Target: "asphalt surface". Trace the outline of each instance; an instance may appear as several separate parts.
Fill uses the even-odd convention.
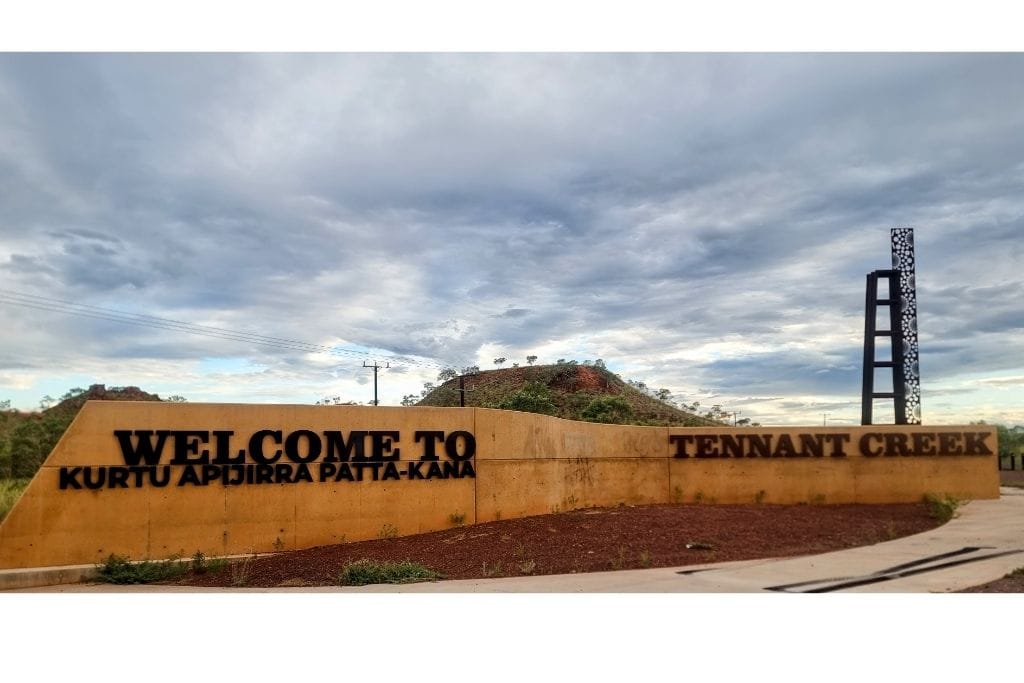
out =
[[[811,556],[682,567],[578,574],[445,581],[429,583],[343,587],[252,589],[207,589],[179,586],[115,586],[100,584],[70,584],[5,591],[11,593],[132,593],[264,592],[441,593],[750,593],[762,592],[805,593],[839,592],[906,593],[952,592],[994,580],[1024,565],[1024,489],[1004,487],[998,500],[973,501],[961,507],[957,518],[931,531],[875,545]]]

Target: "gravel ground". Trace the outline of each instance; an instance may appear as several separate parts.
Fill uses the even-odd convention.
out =
[[[200,586],[244,586],[261,587],[337,585],[340,571],[347,563],[362,559],[417,562],[451,579],[586,572],[686,565],[821,553],[880,542],[925,531],[938,525],[921,504],[866,505],[706,505],[686,504],[588,509],[466,526],[419,535],[342,544],[281,553],[239,561],[215,571],[187,575],[179,583]]]

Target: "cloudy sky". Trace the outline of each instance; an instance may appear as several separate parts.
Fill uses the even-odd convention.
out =
[[[493,358],[600,359],[621,376],[769,424],[859,423],[865,273],[889,266],[889,228],[915,227],[924,422],[1024,421],[1024,55],[974,54],[344,54],[322,55],[1,54],[0,64],[0,397],[25,410],[76,385],[129,385],[199,401],[312,403],[325,396],[372,401],[372,375],[363,362],[391,361],[380,377],[381,403],[395,405],[446,366],[493,368]],[[127,312],[229,331],[198,336],[170,323],[111,320]],[[258,344],[256,335],[301,343]]]

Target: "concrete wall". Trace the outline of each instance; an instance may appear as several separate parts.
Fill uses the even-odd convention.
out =
[[[461,522],[469,524],[585,507],[679,502],[734,503],[821,503],[918,501],[928,491],[971,499],[999,497],[994,427],[888,427],[769,429],[662,428],[588,424],[529,414],[484,409],[286,406],[92,402],[87,404],[0,527],[0,569],[93,563],[114,552],[137,559],[272,551],[436,530]],[[240,472],[258,465],[248,441],[262,430],[281,430],[282,441],[297,430],[307,430],[322,440],[322,452],[313,459],[307,436],[298,437],[290,452],[270,434],[260,438],[264,460],[283,450],[271,469],[286,463],[296,478],[299,467],[287,455],[306,460],[311,481],[225,485],[216,477],[205,486],[183,481],[187,473]],[[327,431],[339,432],[351,444],[357,431],[397,433],[378,437],[378,460],[373,460],[374,437],[365,436],[365,461],[344,463],[364,474],[363,482],[322,474],[343,463],[328,463]],[[153,474],[168,473],[169,484],[155,487],[143,462],[130,472],[116,430],[131,430],[130,445],[137,442],[136,430],[152,430],[150,441],[157,444],[159,431],[169,432]],[[217,431],[233,433],[223,459],[246,460],[235,471],[217,463]],[[441,432],[451,441],[452,456],[436,433],[415,438],[416,432]],[[464,460],[469,441],[457,431],[475,437],[475,454]],[[91,490],[86,482],[96,483],[101,467],[107,478],[103,486]],[[390,465],[394,477],[372,480],[372,470],[382,476]],[[207,444],[188,432],[208,433]],[[801,438],[822,450],[810,453]],[[759,448],[746,448],[751,434]],[[111,489],[110,476],[121,478]]]

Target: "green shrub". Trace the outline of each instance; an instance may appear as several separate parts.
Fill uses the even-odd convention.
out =
[[[190,567],[193,573],[198,574],[215,573],[223,570],[229,565],[229,561],[224,558],[209,558],[199,550],[193,556],[191,560]]]
[[[964,502],[946,494],[926,493],[923,499],[928,511],[929,516],[944,523],[957,516],[957,509]]]
[[[531,382],[525,385],[523,389],[509,396],[494,406],[499,409],[553,415],[557,409],[551,398],[551,391],[541,383]]]
[[[383,583],[398,584],[426,581],[432,581],[443,578],[441,574],[427,568],[420,564],[407,560],[399,562],[364,559],[346,564],[339,575],[339,584],[345,586],[358,586]]]
[[[126,556],[112,554],[107,557],[105,561],[97,566],[97,580],[104,583],[119,584],[142,584],[173,579],[182,576],[186,570],[186,565],[177,558],[173,558],[158,562],[147,560],[140,562],[133,562]]]
[[[582,419],[590,422],[614,424],[624,424],[629,422],[634,414],[633,409],[627,401],[620,396],[601,396],[593,399],[581,413]]]

